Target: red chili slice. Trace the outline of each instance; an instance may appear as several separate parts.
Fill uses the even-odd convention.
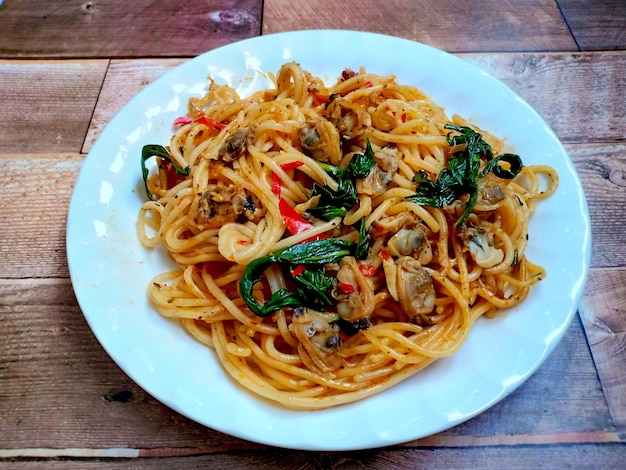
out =
[[[294,278],[301,274],[305,271],[306,268],[305,265],[298,265],[297,267],[290,271],[290,273]]]
[[[282,196],[281,195],[281,182],[279,177],[273,171],[271,175],[272,179],[272,193],[278,197]]]
[[[362,274],[367,277],[371,277],[375,275],[378,269],[374,266],[365,264],[359,264],[359,269]]]
[[[188,116],[183,116],[175,119],[173,123],[176,126],[185,125],[193,122],[197,122],[209,126],[213,127],[217,129],[221,129],[225,127],[225,124],[219,122],[211,118],[205,116],[201,116],[196,119],[194,119]]]
[[[296,234],[309,229],[313,227],[309,222],[305,220],[302,216],[281,197],[279,200],[279,209],[287,228],[292,234]]]
[[[193,120],[191,117],[186,116],[182,116],[175,119],[173,123],[176,126],[188,124],[194,121]]]
[[[339,283],[338,286],[339,291],[344,294],[350,294],[354,292],[355,290],[354,286],[350,285],[352,284],[344,283]]]
[[[304,165],[304,162],[296,160],[297,161],[294,161],[282,164],[280,166],[284,171],[288,171],[299,167]]]
[[[210,126],[214,127],[217,129],[223,129],[225,126],[225,124],[219,122],[211,118],[205,116],[201,116],[195,120],[196,122]]]

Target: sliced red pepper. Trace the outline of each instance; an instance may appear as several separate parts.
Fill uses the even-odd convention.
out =
[[[173,123],[175,127],[176,126],[185,125],[190,123],[194,121],[193,120],[191,117],[186,116],[182,116],[175,119]]]
[[[359,264],[359,269],[362,274],[367,277],[372,277],[376,274],[377,270],[378,269],[374,266],[366,264]]]
[[[280,179],[276,173],[272,172],[271,176],[272,178],[272,193],[278,197],[282,196],[281,195],[281,183]]]
[[[215,127],[217,129],[223,129],[225,126],[225,124],[219,122],[211,118],[205,116],[201,116],[194,121],[209,126]]]
[[[290,273],[294,278],[301,274],[305,271],[306,268],[305,265],[300,264],[302,265],[299,265],[290,271]]]
[[[213,127],[217,129],[221,129],[225,127],[225,124],[219,122],[211,118],[205,116],[201,116],[196,119],[187,116],[183,116],[175,119],[173,123],[176,126],[185,125],[194,122],[200,123],[209,126]]]
[[[350,294],[354,292],[355,290],[354,286],[350,284],[346,283],[341,283],[341,281],[338,285],[338,287],[339,291],[344,294]]]
[[[272,193],[280,198],[281,192],[281,183],[280,179],[276,173],[272,172],[271,176],[272,178]],[[280,165],[284,171],[288,171],[299,167],[305,164],[301,161],[293,161]]]
[[[292,234],[296,234],[313,228],[313,225],[311,224],[298,213],[294,208],[290,206],[288,202],[281,197],[281,187],[282,189],[280,178],[272,171],[272,193],[279,198],[279,210],[282,216],[288,231]],[[319,234],[306,241],[328,238],[328,235],[324,234]],[[300,163],[294,166],[295,167],[301,166],[303,162],[292,162],[293,164]],[[284,165],[292,165],[290,163]]]
[[[294,161],[282,164],[280,166],[284,171],[288,171],[299,167],[304,165],[304,162],[296,160],[297,161]]]
[[[313,227],[309,222],[305,220],[302,216],[281,197],[279,200],[279,209],[287,228],[291,234],[296,234],[302,232],[309,229]]]
[[[390,255],[389,254],[386,250],[382,250],[380,254],[382,260],[385,261],[389,260],[390,259]]]
[[[369,88],[373,87],[373,83],[370,81],[369,81],[365,83],[364,86],[364,87]]]
[[[287,201],[280,197],[279,200],[279,209],[288,231],[292,234],[296,234],[312,228],[314,226],[307,221],[292,207],[291,207]],[[305,241],[319,240],[320,239],[328,238],[328,235],[322,233],[309,238]]]

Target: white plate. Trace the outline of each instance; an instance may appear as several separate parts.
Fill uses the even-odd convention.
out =
[[[314,450],[349,450],[391,445],[423,437],[457,425],[495,404],[524,382],[548,356],[569,326],[582,294],[590,257],[590,235],[588,211],[582,188],[569,156],[541,117],[505,85],[461,59],[425,45],[388,36],[348,31],[300,31],[259,37],[235,43],[203,54],[164,75],[132,99],[105,129],[90,152],[79,175],[68,214],[67,249],[70,272],[77,299],[93,332],[117,364],[141,387],[172,409],[209,427],[247,440],[290,448]],[[548,277],[535,288],[523,305],[492,320],[481,319],[455,357],[444,359],[389,391],[360,402],[328,410],[311,412],[287,410],[262,400],[239,387],[222,370],[212,350],[196,343],[175,323],[161,318],[146,301],[146,287],[154,275],[172,267],[163,251],[143,249],[134,233],[137,213],[145,197],[140,170],[140,155],[143,144],[168,144],[174,118],[186,114],[187,98],[204,93],[208,76],[236,87],[242,96],[269,84],[263,72],[276,72],[284,62],[296,60],[308,71],[332,81],[347,67],[357,70],[361,65],[377,74],[395,74],[399,82],[415,85],[429,94],[449,112],[461,114],[492,133],[505,137],[526,163],[546,163],[556,168],[560,178],[559,192],[540,204],[531,222],[527,256],[547,267]]]

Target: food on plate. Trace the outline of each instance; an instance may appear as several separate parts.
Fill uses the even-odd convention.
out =
[[[232,87],[210,81],[206,95],[189,99],[187,116],[176,119],[169,145],[144,145],[141,161],[147,196],[138,216],[137,233],[144,247],[163,246],[179,268],[156,276],[148,288],[149,301],[162,316],[177,319],[194,338],[214,349],[224,369],[242,386],[263,397],[292,409],[320,409],[353,402],[380,392],[409,377],[437,359],[454,354],[463,343],[476,320],[523,302],[532,286],[547,275],[543,268],[527,259],[528,223],[537,203],[557,190],[558,175],[547,165],[524,165],[520,156],[507,151],[504,141],[456,115],[448,117],[443,109],[415,86],[398,83],[395,77],[347,69],[330,85],[293,62],[284,64],[273,78],[275,86],[241,98]]]

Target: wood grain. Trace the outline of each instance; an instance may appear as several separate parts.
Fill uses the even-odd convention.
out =
[[[626,144],[618,143],[614,144],[597,144],[567,145],[566,149],[572,158],[581,180],[588,204],[591,222],[592,248],[591,267],[617,267],[626,265],[626,232],[623,225],[623,218],[615,214],[626,214]]]
[[[0,411],[0,448],[25,447],[65,448],[70,447],[94,448],[106,443],[111,446],[169,447],[208,446],[214,451],[236,448],[240,441],[196,424],[165,407],[141,389],[113,363],[91,332],[78,306],[69,280],[46,280],[23,282],[18,281],[0,282],[0,324],[6,334],[0,345],[1,368]]]
[[[16,278],[68,277],[65,244],[66,218],[73,187],[84,157],[78,154],[44,154],[33,156],[0,154],[0,201],[19,201],[19,204],[6,204],[0,212],[0,248],[2,256],[1,278]]]
[[[351,453],[316,453],[285,450],[271,450],[263,452],[251,452],[243,451],[225,455],[218,454],[164,458],[157,460],[149,458],[140,459],[76,460],[29,460],[0,463],[0,469],[30,470],[85,469],[131,469],[135,470],[159,468],[201,468],[230,470],[254,468],[260,470],[330,469],[335,470],[413,470],[423,468],[431,470],[448,470],[458,468],[469,470],[499,470],[503,469],[524,470],[543,468],[557,468],[623,470],[623,463],[626,456],[626,445],[594,445],[574,446],[570,445],[505,447],[453,449],[446,448],[416,449],[399,449],[395,448]]]
[[[263,34],[292,30],[315,29],[343,29],[376,32],[416,40],[452,52],[471,51],[475,52],[534,51],[576,51],[577,47],[554,0],[527,0],[523,2],[492,0],[477,2],[459,2],[452,0],[395,0],[382,2],[378,0],[360,0],[348,2],[316,0],[301,2],[289,0],[265,0],[263,12]]]
[[[205,0],[181,3],[176,0],[167,0],[156,2],[148,0],[134,0],[130,2],[121,2],[113,0],[52,0],[38,3],[35,9],[29,0],[13,0],[0,5],[0,58],[89,58],[194,56],[213,48],[238,40],[259,35],[260,27],[262,0]]]
[[[579,48],[584,51],[601,50],[626,49],[626,3],[622,0],[557,0],[560,9],[574,37]]]
[[[505,83],[533,107],[547,122],[563,142],[610,142],[626,140],[626,89],[626,51],[598,54],[593,53],[555,54],[464,54],[462,57]]]
[[[3,129],[0,133],[0,147],[3,153],[18,152],[25,153],[80,152],[107,68],[107,60],[69,62],[65,61],[0,61],[0,119]],[[0,10],[0,18],[3,18],[2,10]]]
[[[583,319],[587,338],[594,353],[593,357],[606,397],[613,421],[616,426],[626,433],[626,361],[626,268],[610,270],[592,270],[589,279],[585,295],[580,307],[580,312]]]

